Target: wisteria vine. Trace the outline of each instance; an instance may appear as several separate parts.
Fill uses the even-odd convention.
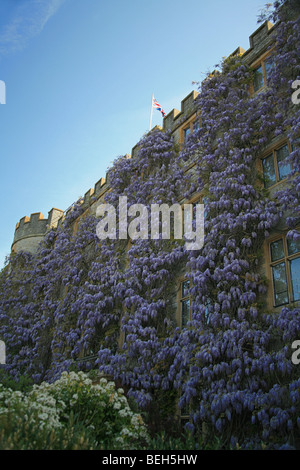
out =
[[[136,158],[119,157],[109,172],[109,187],[105,201],[117,206],[119,196],[127,196],[129,204],[175,203],[194,194],[205,194],[205,244],[199,252],[186,251],[181,240],[107,240],[100,243],[96,235],[97,218],[89,211],[84,213],[81,204],[75,205],[58,229],[49,231],[35,256],[23,252],[11,256],[8,265],[0,274],[0,336],[7,345],[7,369],[16,379],[26,373],[37,382],[55,380],[65,370],[75,367],[83,369],[97,368],[123,384],[142,409],[147,409],[159,395],[179,398],[179,406],[189,406],[191,428],[196,433],[205,426],[206,435],[218,433],[227,445],[259,446],[263,441],[275,446],[299,438],[299,413],[300,387],[299,370],[291,361],[291,342],[300,338],[300,308],[287,306],[278,313],[267,312],[265,300],[267,289],[260,263],[264,242],[281,219],[285,217],[289,237],[299,240],[300,151],[298,141],[300,125],[299,107],[291,105],[291,83],[300,76],[300,25],[278,1],[271,19],[276,25],[276,46],[275,61],[264,93],[248,95],[253,72],[239,55],[225,59],[220,66],[220,72],[201,83],[197,100],[201,123],[181,151],[177,148],[170,133],[155,129],[140,140]],[[279,135],[286,135],[294,147],[288,158],[292,168],[287,185],[272,198],[262,184],[257,167],[257,162],[266,145]],[[191,281],[192,319],[185,328],[179,328],[176,321],[176,296],[178,280],[183,274]],[[193,177],[185,169],[189,162],[194,162]],[[74,233],[74,223],[79,217],[78,230]]]

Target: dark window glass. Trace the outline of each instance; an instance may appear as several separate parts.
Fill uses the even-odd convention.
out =
[[[199,127],[199,121],[197,118],[197,120],[193,122],[193,131],[197,130]]]
[[[292,147],[292,151],[293,151],[298,148],[300,147],[300,137],[296,138],[293,142]]]
[[[262,160],[263,170],[264,183],[266,188],[267,188],[276,183],[276,175],[275,170],[274,159],[273,154],[272,154]]]
[[[276,151],[277,161],[278,168],[279,180],[281,180],[288,176],[288,175],[291,171],[291,167],[289,163],[285,161],[287,156],[288,158],[289,152],[288,145],[286,144],[280,148]]]
[[[254,90],[255,92],[262,88],[264,84],[263,71],[262,65],[260,65],[254,72],[254,84],[253,82]]]
[[[189,127],[185,129],[184,132],[184,138],[185,142],[186,142],[188,138],[191,133],[191,131],[190,127]]]
[[[292,255],[297,253],[300,252],[300,239],[295,240],[289,239],[287,239],[288,253],[288,255]]]
[[[264,65],[265,63],[265,68],[266,80],[267,80],[269,76],[271,71],[274,67],[274,59],[272,55],[271,57],[270,57],[266,59]]]
[[[288,293],[287,278],[286,273],[285,262],[282,262],[272,267],[273,280],[275,299],[275,306],[283,305],[284,304],[288,303]]]
[[[190,281],[188,279],[187,281],[183,281],[182,284],[182,289],[181,294],[182,298],[184,298],[188,296],[189,296]]]
[[[293,300],[296,301],[300,300],[300,257],[290,261],[290,269],[292,288]]]
[[[271,252],[271,261],[273,262],[278,260],[284,258],[284,252],[283,239],[280,239],[273,242],[270,244]]]
[[[181,326],[184,327],[186,326],[190,319],[190,299],[186,299],[181,301]]]

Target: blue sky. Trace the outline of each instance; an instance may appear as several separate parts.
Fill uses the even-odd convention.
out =
[[[174,108],[180,109],[181,100],[198,86],[191,82],[203,80],[206,73],[238,47],[249,48],[249,36],[258,27],[257,16],[265,4],[264,0],[216,0],[209,2],[205,0],[97,0],[0,0],[0,79],[6,83],[6,105],[0,105],[0,179],[2,202],[0,241],[0,269],[10,250],[16,223],[24,216],[36,212],[42,212],[46,218],[53,207],[65,210],[100,179],[118,156],[128,153],[149,128],[152,92],[167,114]],[[160,113],[154,109],[152,126],[163,124]]]

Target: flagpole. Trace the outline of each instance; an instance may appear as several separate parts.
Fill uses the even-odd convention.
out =
[[[149,131],[151,130],[152,122],[153,106],[153,100],[154,96],[152,93],[151,107],[150,120]]]

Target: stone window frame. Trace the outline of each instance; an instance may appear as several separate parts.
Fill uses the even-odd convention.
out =
[[[189,283],[189,288],[190,290],[191,282],[186,276],[182,276],[178,281],[177,296],[177,323],[179,327],[181,329],[186,327],[188,322],[191,321],[192,308],[192,298],[190,292],[187,293],[187,295],[183,295],[183,284],[185,283]],[[183,319],[183,315],[182,308],[183,302],[189,302],[189,307],[188,318],[185,324],[184,325],[182,321]]]
[[[290,304],[296,304],[300,303],[300,298],[294,300],[293,285],[290,267],[293,260],[300,258],[300,251],[290,254],[289,255],[288,247],[287,230],[273,237],[268,240],[267,256],[268,270],[268,277],[270,281],[271,285],[271,293],[272,299],[270,299],[270,307],[272,303],[273,308],[282,308],[282,306]],[[284,263],[285,274],[286,278],[286,283],[287,301],[282,303],[277,303],[275,295],[276,294],[274,282],[274,269],[276,265],[277,266]],[[283,240],[283,252],[284,256],[277,259],[272,260],[272,243]],[[297,228],[300,230],[300,227]]]
[[[250,87],[250,95],[253,95],[262,91],[266,88],[267,84],[267,76],[265,64],[269,58],[270,59],[273,56],[274,52],[274,48],[270,49],[272,50],[269,50],[263,54],[256,60],[251,64],[251,68],[253,71],[253,73],[261,67],[262,67],[263,79],[263,85],[255,91],[254,87],[254,79]]]
[[[189,134],[187,135],[191,135],[195,129],[197,129],[200,125],[199,119],[201,119],[196,115],[195,114],[190,118],[189,118],[179,130],[179,142],[181,147],[185,145],[186,145],[187,141],[186,134],[187,130],[189,130]],[[198,124],[195,128],[195,124],[198,120]]]
[[[276,185],[280,184],[286,180],[288,175],[281,179],[280,178],[277,159],[277,151],[286,145],[288,146],[289,156],[293,150],[292,146],[288,139],[285,137],[271,146],[265,151],[260,158],[260,170],[263,180],[263,184],[266,189],[272,188]],[[264,174],[263,161],[273,155],[275,174],[276,181],[271,184],[267,185],[264,178]],[[292,164],[291,169],[292,171]]]

